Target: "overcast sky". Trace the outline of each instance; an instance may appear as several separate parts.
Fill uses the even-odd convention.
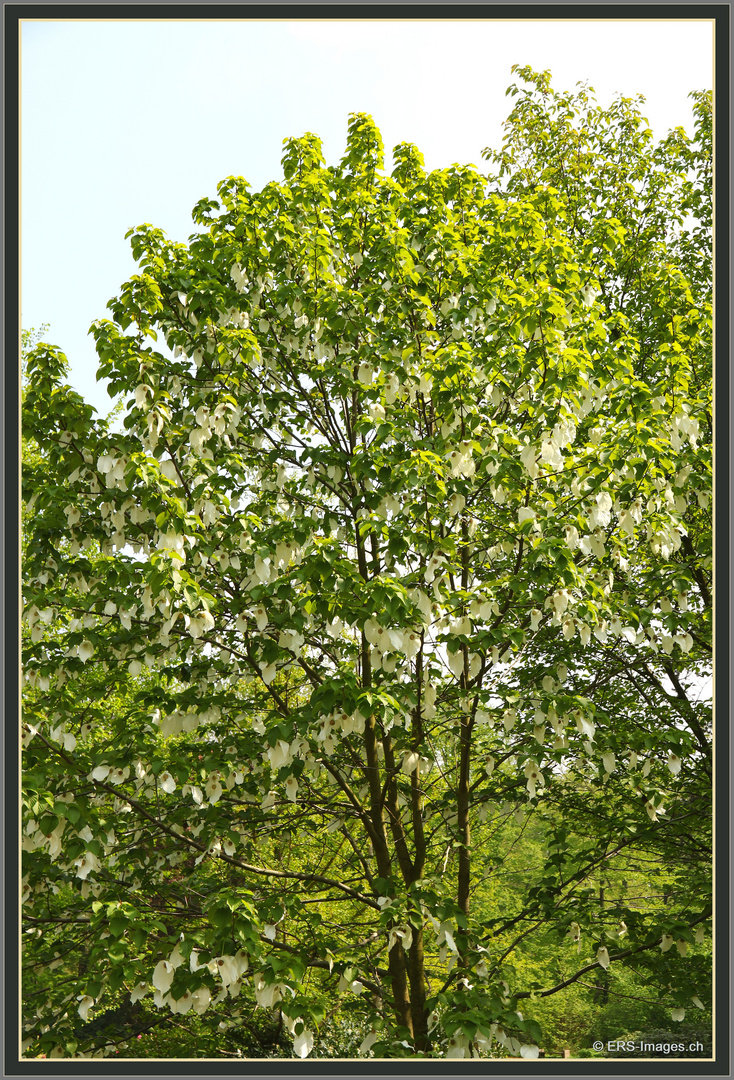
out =
[[[216,196],[216,183],[229,174],[244,175],[256,190],[281,175],[282,139],[312,131],[322,137],[327,164],[336,163],[343,152],[349,112],[368,112],[377,120],[387,150],[403,140],[417,144],[429,169],[460,162],[482,166],[481,149],[501,145],[501,124],[512,106],[505,96],[513,62],[552,72],[554,87],[563,91],[586,79],[606,106],[617,92],[645,95],[644,112],[657,138],[679,125],[692,130],[689,91],[712,88],[713,25],[709,20],[649,20],[373,20],[91,21],[24,20],[22,24],[22,326],[50,325],[47,339],[65,350],[71,364],[70,382],[103,414],[112,406],[101,384],[95,384],[96,356],[88,328],[94,319],[107,316],[106,304],[135,269],[124,233],[132,226],[150,221],[175,240],[185,240],[192,231],[191,209],[202,196]]]

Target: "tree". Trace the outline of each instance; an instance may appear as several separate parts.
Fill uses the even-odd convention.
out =
[[[227,1023],[235,1048],[256,1004],[274,1017],[300,1057],[321,1052],[335,1023],[361,1054],[462,1056],[491,1052],[536,1057],[544,1039],[531,1002],[619,970],[654,983],[674,1020],[706,997],[708,983],[710,730],[707,707],[691,691],[710,658],[710,305],[707,263],[709,99],[696,96],[696,138],[677,130],[655,147],[634,102],[599,109],[585,88],[575,97],[552,93],[548,77],[521,69],[525,81],[490,183],[471,166],[426,172],[416,147],[400,143],[388,177],[379,133],[368,115],[351,116],[345,157],[327,168],[316,135],[284,141],[283,180],[253,194],[242,177],[230,177],[193,211],[199,231],[179,245],[148,224],[128,233],[140,269],[93,327],[102,376],[125,402],[124,432],[114,432],[64,382],[66,358],[43,344],[30,354],[23,422],[44,455],[24,471],[24,498],[33,511],[26,550],[25,895],[31,963],[51,960],[69,974],[44,984],[25,1020],[28,1053],[95,1054],[131,1037],[88,1022],[90,1011],[137,1006],[147,1019],[196,1014],[207,1031]],[[511,897],[491,884],[531,821],[540,834],[539,857]],[[638,901],[635,874],[659,871],[662,891]],[[546,986],[527,963],[552,950],[556,982]]]

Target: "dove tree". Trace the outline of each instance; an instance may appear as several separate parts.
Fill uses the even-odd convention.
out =
[[[427,172],[417,148],[400,143],[386,174],[380,132],[364,113],[350,117],[345,157],[326,167],[316,135],[285,140],[283,179],[254,194],[242,177],[230,177],[193,209],[198,232],[177,244],[149,224],[128,233],[139,269],[92,328],[109,393],[125,402],[122,425],[106,423],[65,382],[65,356],[42,343],[29,355],[23,424],[39,450],[24,469],[25,768],[23,892],[28,963],[66,976],[45,982],[24,1016],[24,1050],[54,1056],[110,1053],[116,1036],[89,1021],[123,999],[148,1017],[210,1024],[214,1042],[236,1036],[256,1009],[277,1010],[297,1056],[319,1053],[319,1032],[341,1015],[361,1034],[354,1051],[380,1056],[538,1055],[544,1036],[531,1011],[537,996],[558,994],[593,968],[638,970],[676,1011],[699,1006],[710,977],[703,944],[710,920],[706,831],[711,752],[707,706],[690,693],[710,658],[710,300],[704,260],[707,214],[706,98],[698,96],[696,137],[677,132],[655,146],[635,105],[624,98],[605,113],[585,98],[576,110],[529,69],[494,179],[469,166]],[[544,830],[546,854],[512,903],[492,907],[492,875],[531,818]],[[552,941],[562,974],[552,986],[516,980],[514,954]],[[662,868],[669,896],[636,900],[633,881],[644,859]],[[554,122],[566,143],[546,137]]]

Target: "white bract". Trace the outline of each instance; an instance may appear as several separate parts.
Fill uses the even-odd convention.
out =
[[[174,972],[173,966],[167,960],[161,960],[156,966],[153,972],[151,981],[156,989],[162,993],[167,992],[173,982]]]

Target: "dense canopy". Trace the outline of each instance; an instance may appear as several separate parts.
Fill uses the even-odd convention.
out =
[[[657,1001],[674,1028],[710,1006],[710,714],[700,689],[710,668],[711,557],[710,96],[694,94],[695,137],[679,129],[657,144],[631,98],[601,110],[586,87],[560,95],[543,76],[522,68],[503,148],[489,157],[490,177],[467,165],[426,172],[418,149],[401,143],[386,174],[380,134],[369,115],[350,116],[345,157],[327,167],[316,135],[285,140],[283,179],[253,193],[243,177],[229,177],[193,210],[198,231],[178,244],[148,223],[128,233],[139,269],[93,327],[100,368],[122,410],[100,419],[67,384],[64,354],[42,343],[28,353],[24,402],[24,896],[26,970],[23,1045],[28,1055],[134,1054],[172,1019],[191,1033],[190,1055],[467,1056],[559,1053],[546,1007],[591,980]]]

